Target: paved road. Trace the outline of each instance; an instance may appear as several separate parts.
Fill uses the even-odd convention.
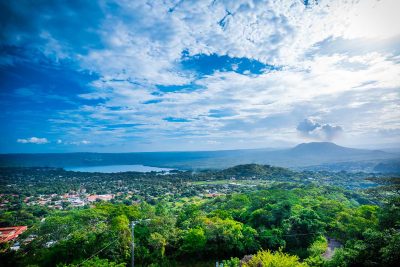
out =
[[[342,247],[341,243],[340,243],[336,240],[332,238],[327,237],[328,241],[328,246],[326,250],[322,255],[322,257],[328,260],[332,258],[333,257],[335,248],[339,248]]]

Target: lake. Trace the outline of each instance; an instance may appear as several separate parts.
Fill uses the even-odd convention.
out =
[[[164,168],[154,167],[142,165],[107,165],[105,166],[101,166],[79,167],[64,167],[64,169],[68,171],[85,172],[91,172],[110,173],[127,172],[131,171],[138,172],[149,172],[153,171],[158,172],[166,171],[167,172],[173,170],[173,169],[168,168]]]

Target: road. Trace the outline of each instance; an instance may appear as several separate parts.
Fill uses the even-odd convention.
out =
[[[322,255],[323,258],[328,260],[332,258],[334,254],[334,250],[337,248],[338,248],[342,247],[341,243],[340,243],[336,240],[332,238],[327,237],[328,241],[328,246],[326,250]]]

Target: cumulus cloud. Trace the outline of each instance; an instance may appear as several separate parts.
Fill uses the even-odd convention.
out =
[[[334,139],[340,135],[343,131],[342,127],[340,126],[328,124],[322,124],[312,119],[308,118],[300,122],[296,128],[300,135],[304,137],[317,140],[330,141]]]
[[[50,142],[45,138],[30,137],[32,138],[22,139],[17,139],[18,144],[19,143],[26,144],[45,144]]]

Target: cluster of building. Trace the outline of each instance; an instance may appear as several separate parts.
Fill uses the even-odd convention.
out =
[[[40,205],[49,207],[62,210],[66,203],[68,206],[77,207],[82,207],[88,204],[93,203],[97,201],[108,201],[112,200],[116,196],[113,194],[91,194],[71,192],[63,195],[59,194],[40,195],[33,197],[26,197],[23,201],[28,205]],[[25,244],[30,242],[37,237],[33,235],[28,236],[21,240],[17,238],[28,229],[27,226],[14,226],[10,227],[6,227],[0,228],[0,243],[11,243],[11,250],[20,250],[20,244]],[[5,206],[10,202],[8,199],[16,198],[20,196],[16,195],[8,195],[0,194],[0,207]],[[47,246],[51,246],[51,242],[45,245]]]
[[[9,204],[10,206],[10,199],[14,198],[18,198],[19,196],[16,194],[0,194],[0,210],[6,209]]]
[[[25,197],[24,202],[28,205],[39,205],[46,206],[50,208],[61,209],[67,204],[73,207],[82,207],[88,204],[98,201],[109,201],[116,196],[113,194],[104,194],[96,195],[98,194],[72,193],[60,195],[56,194],[46,195],[40,195],[37,197]]]
[[[201,194],[201,195],[207,198],[213,198],[221,196],[225,195],[224,194],[216,192],[211,192],[213,193]]]

